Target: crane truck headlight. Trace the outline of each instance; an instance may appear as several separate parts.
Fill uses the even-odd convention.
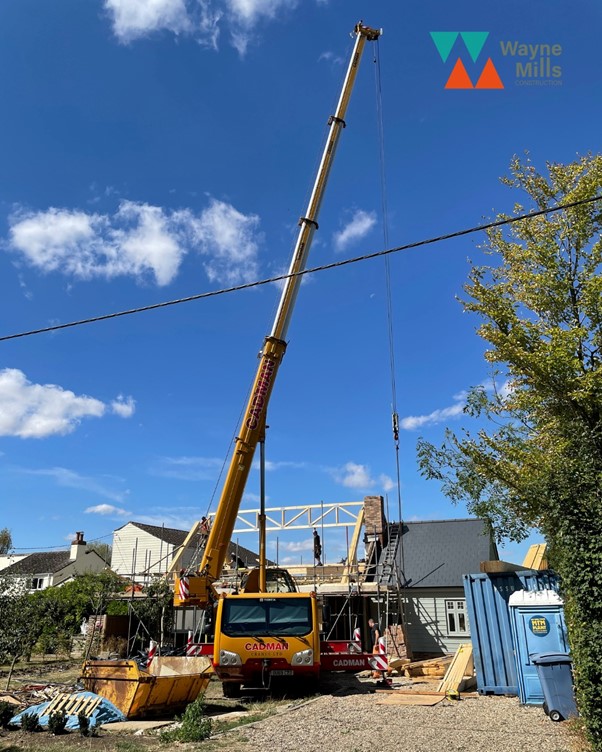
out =
[[[226,650],[220,650],[219,657],[219,666],[242,666],[242,661],[240,655],[234,652]]]
[[[313,649],[307,649],[294,654],[291,661],[291,665],[295,666],[308,665],[313,665]]]

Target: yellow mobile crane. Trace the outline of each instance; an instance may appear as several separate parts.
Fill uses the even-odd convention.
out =
[[[299,221],[300,229],[287,278],[271,332],[265,339],[252,391],[244,415],[218,505],[199,566],[195,573],[182,571],[175,577],[174,605],[215,609],[213,657],[214,670],[222,681],[225,696],[236,696],[241,685],[268,686],[272,676],[297,676],[317,680],[322,665],[321,652],[332,654],[337,650],[320,645],[319,611],[314,593],[298,593],[289,573],[282,569],[274,573],[277,583],[272,586],[266,577],[264,534],[260,536],[260,566],[256,576],[250,576],[241,594],[218,596],[214,584],[221,576],[244,490],[257,446],[264,434],[267,408],[278,370],[286,349],[286,334],[317,223],[319,209],[341,131],[345,126],[345,115],[366,41],[376,41],[381,32],[359,22],[354,29],[355,41],[336,111],[329,119],[329,132],[306,213]],[[346,665],[344,656],[338,655],[334,665],[339,668],[364,668],[355,653]],[[196,525],[184,543],[183,550],[196,534]],[[172,563],[172,571],[178,570],[179,556]]]

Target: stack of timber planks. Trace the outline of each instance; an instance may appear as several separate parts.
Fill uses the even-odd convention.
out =
[[[400,674],[409,677],[421,677],[442,678],[446,671],[452,660],[452,656],[443,656],[426,660],[411,662],[407,660],[393,659],[389,661],[390,668],[394,670],[398,670]]]
[[[548,568],[547,553],[547,547],[545,543],[540,544],[535,544],[531,545],[523,562],[523,567],[525,568],[539,570],[544,570]]]
[[[438,685],[438,692],[453,693],[460,692],[470,688],[474,681],[474,664],[473,660],[472,643],[460,645],[449,666],[442,681]]]

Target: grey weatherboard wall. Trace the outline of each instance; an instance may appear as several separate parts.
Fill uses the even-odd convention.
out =
[[[545,589],[558,590],[558,578],[553,572],[528,570],[511,573],[489,574],[471,574],[463,576],[478,692],[482,694],[507,694],[518,695],[518,679],[514,654],[508,602],[510,595],[518,590],[535,591]]]

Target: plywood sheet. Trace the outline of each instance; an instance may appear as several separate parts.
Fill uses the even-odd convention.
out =
[[[445,698],[441,695],[430,695],[414,693],[396,693],[392,692],[381,698],[377,702],[377,704],[392,705],[415,705],[432,706],[440,702]]]

